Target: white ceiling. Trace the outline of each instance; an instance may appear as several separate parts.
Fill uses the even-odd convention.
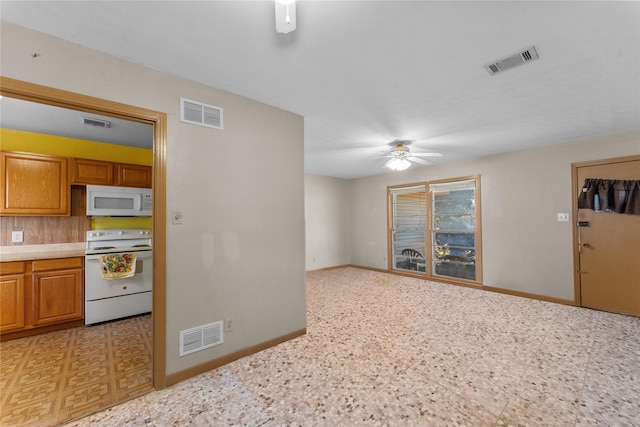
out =
[[[25,101],[13,98],[3,97],[0,100],[0,127],[5,128],[67,137],[149,149],[153,147],[153,126],[146,124],[105,116]],[[106,128],[84,124],[82,120],[83,117],[108,121],[110,126]]]
[[[2,19],[135,62],[238,94],[305,116],[305,172],[344,178],[353,178],[385,173],[383,155],[395,139],[412,140],[411,151],[439,151],[445,155],[432,161],[445,162],[640,128],[640,2],[574,1],[466,1],[298,1],[296,30],[286,36],[275,32],[273,1],[249,1],[29,2],[3,0],[0,4]],[[491,77],[482,66],[534,44],[541,59]]]

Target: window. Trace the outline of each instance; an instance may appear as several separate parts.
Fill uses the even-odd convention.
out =
[[[480,220],[479,199],[479,177],[462,178],[391,187],[388,188],[389,220],[390,269],[417,273],[427,276],[438,276],[455,280],[481,282]]]
[[[431,204],[431,258],[433,275],[445,276],[476,281],[476,205],[475,201],[476,179],[467,180],[429,184]]]
[[[426,267],[424,254],[426,253],[426,228],[427,218],[426,213],[427,209],[425,185],[394,188],[389,189],[390,204],[392,212],[391,217],[391,228],[392,264],[395,269],[425,272]]]

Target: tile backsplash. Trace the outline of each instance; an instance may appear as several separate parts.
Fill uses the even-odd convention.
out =
[[[84,187],[71,187],[71,216],[5,216],[0,218],[1,225],[0,246],[21,246],[47,244],[69,243],[84,242],[86,238],[86,232],[91,226],[91,221],[86,215]],[[11,231],[23,231],[25,240],[21,243],[11,243]]]

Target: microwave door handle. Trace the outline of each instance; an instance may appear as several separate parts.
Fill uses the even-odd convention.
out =
[[[139,193],[135,195],[136,197],[137,205],[135,208],[135,210],[140,211],[142,211],[142,194]]]

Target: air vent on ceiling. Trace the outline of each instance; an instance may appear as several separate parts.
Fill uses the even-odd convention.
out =
[[[538,59],[538,55],[534,46],[532,46],[519,52],[500,59],[491,63],[485,65],[484,68],[488,71],[490,75],[493,75]]]
[[[213,323],[193,328],[186,330],[180,331],[180,348],[179,355],[182,356],[211,347],[224,343],[223,334],[223,321],[218,321]]]
[[[181,121],[184,122],[223,130],[223,110],[222,108],[183,98],[180,98]]]
[[[95,127],[110,128],[110,122],[105,120],[89,117],[81,116],[80,118],[82,123],[86,125],[94,126]]]

